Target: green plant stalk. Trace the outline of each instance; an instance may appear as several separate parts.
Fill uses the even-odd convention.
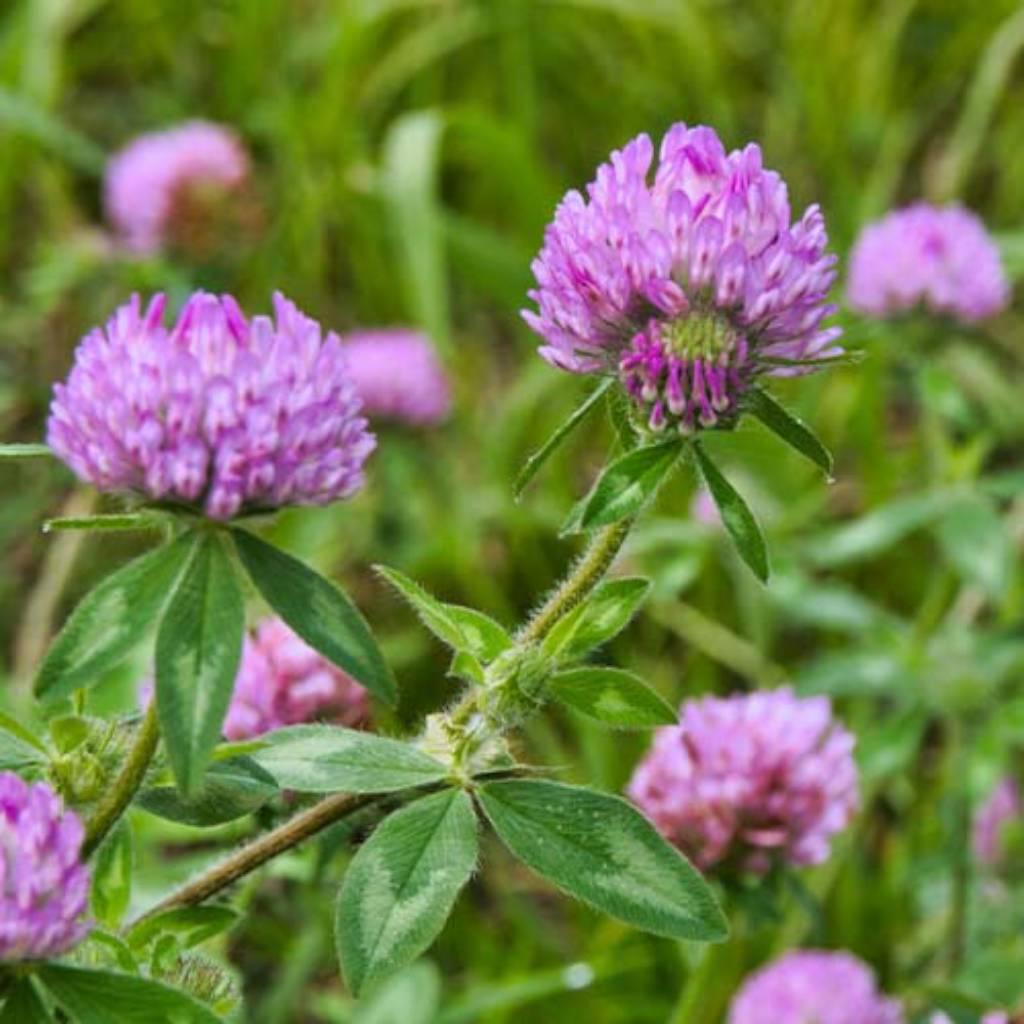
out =
[[[150,703],[137,732],[134,742],[108,794],[101,800],[88,821],[82,849],[82,858],[88,858],[96,850],[127,808],[142,783],[157,748],[160,736],[155,698]]]
[[[729,998],[741,973],[744,959],[744,945],[739,936],[734,936],[729,941],[705,946],[700,961],[688,977],[667,1024],[714,1024],[721,1019]]]
[[[960,722],[951,721],[950,759],[954,777],[951,873],[951,903],[947,942],[947,970],[949,980],[955,978],[963,962],[966,947],[971,876],[971,851],[970,847],[971,815],[968,775],[964,761],[969,747]]]
[[[520,644],[525,645],[543,640],[559,620],[581,603],[603,579],[626,539],[635,521],[634,516],[603,528],[597,533],[564,580],[534,614],[518,634],[517,639]]]
[[[352,794],[342,793],[329,796],[296,815],[280,826],[254,840],[175,891],[143,914],[130,927],[169,909],[194,905],[204,902],[280,854],[296,846],[331,825],[384,798],[395,794]]]
[[[215,895],[277,856],[298,845],[330,826],[384,798],[382,795],[337,793],[327,797],[213,866],[150,909],[139,920],[144,920],[168,909],[199,904]],[[543,639],[559,620],[587,597],[603,578],[622,546],[633,524],[633,518],[605,528],[598,533],[562,583],[519,634],[518,644],[524,648]],[[471,689],[445,716],[446,721],[456,733],[472,718],[478,707],[479,689]]]

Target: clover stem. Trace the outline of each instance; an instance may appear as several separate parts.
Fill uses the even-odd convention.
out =
[[[152,700],[138,729],[132,746],[109,792],[99,803],[87,824],[82,850],[82,858],[88,858],[99,846],[126,809],[140,787],[157,748],[160,736],[155,700]]]

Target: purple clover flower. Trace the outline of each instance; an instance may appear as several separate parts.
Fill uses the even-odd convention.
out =
[[[120,308],[103,329],[95,329],[80,342],[68,382],[55,385],[48,426],[48,444],[79,476],[103,491],[122,491],[202,509],[211,519],[226,520],[244,511],[269,510],[288,505],[322,505],[354,494],[363,484],[362,466],[376,443],[366,427],[338,337],[332,333],[322,340],[320,326],[278,293],[273,296],[274,317],[257,316],[248,321],[233,298],[198,292],[191,297],[172,329],[163,327],[164,295],[156,295],[143,313],[137,296]]]
[[[874,317],[888,317],[923,305],[933,313],[950,315],[960,321],[973,322],[1000,312],[1009,302],[1009,288],[997,250],[981,221],[971,212],[957,205],[940,208],[921,202],[892,212],[863,229],[851,252],[847,296],[852,309]]]
[[[786,954],[757,971],[748,978],[731,1004],[728,1024],[859,1024],[903,1024],[904,1016],[899,1004],[878,992],[871,969],[851,953],[808,950],[798,950]]]
[[[105,182],[105,205],[108,217],[127,248],[139,254],[150,254],[161,249],[167,241],[177,206],[190,200],[190,194],[211,190],[225,192],[238,189],[247,180],[249,169],[248,157],[237,136],[225,127],[203,121],[191,121],[167,130],[141,135],[116,154],[108,165]]]
[[[1012,1024],[1009,1015],[1003,1011],[992,1011],[983,1015],[978,1024]],[[942,1011],[938,1011],[931,1016],[928,1024],[954,1024],[951,1018]]]
[[[76,814],[64,810],[58,796],[44,783],[29,784],[9,771],[0,774],[0,962],[49,959],[67,952],[87,935],[91,926],[83,919],[88,903],[89,873],[79,859],[84,830]]]
[[[658,729],[648,755],[636,768],[627,793],[665,836],[704,869],[720,863],[761,874],[779,860],[798,865],[820,864],[828,857],[831,837],[846,826],[858,807],[858,773],[852,754],[855,738],[833,718],[830,703],[825,697],[797,698],[789,687],[724,698],[709,697],[683,703],[679,725]]]
[[[574,189],[561,201],[532,270],[538,286],[529,293],[539,309],[522,313],[527,323],[545,340],[539,352],[551,364],[573,373],[616,373],[654,433],[673,428],[686,435],[702,428],[731,426],[741,413],[743,395],[761,373],[807,372],[817,359],[838,355],[839,328],[821,325],[836,308],[825,300],[835,276],[836,257],[826,252],[827,239],[821,210],[814,205],[792,224],[786,186],[778,174],[763,167],[757,144],[727,154],[715,131],[706,127],[689,128],[681,123],[670,128],[661,143],[658,167],[650,180],[654,146],[646,134],[639,135],[599,168],[585,198]]]
[[[451,410],[451,394],[447,376],[431,341],[419,331],[405,329],[382,329],[350,333],[343,340],[351,377],[363,405],[363,412],[372,419],[394,420],[414,426],[430,426],[445,419]]]
[[[1024,804],[1019,787],[1013,778],[1005,777],[993,789],[976,813],[973,825],[972,843],[975,857],[980,863],[990,866],[998,865],[1003,856],[1003,832],[1006,825],[1012,821],[1024,822]]]
[[[245,641],[233,695],[224,726],[224,736],[233,741],[249,739],[285,726],[325,719],[344,726],[357,727],[366,724],[370,711],[368,693],[361,685],[312,649],[278,618],[264,620]]]

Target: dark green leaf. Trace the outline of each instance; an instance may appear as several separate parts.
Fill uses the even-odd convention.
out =
[[[11,715],[0,710],[0,729],[13,735],[27,745],[34,748],[43,755],[48,754],[46,744],[31,730]]]
[[[707,883],[674,847],[670,846],[637,810],[620,798],[582,788],[541,780],[511,780],[488,783],[479,788],[479,799],[498,835],[518,858],[567,893],[628,924],[667,937],[707,941],[723,940],[728,934],[727,923]]]
[[[47,755],[36,747],[24,741],[21,736],[7,730],[6,723],[0,721],[0,771],[12,771],[19,772],[34,766],[44,764],[47,759]]]
[[[222,725],[229,705],[240,659],[244,628],[244,601],[234,567],[223,540],[218,534],[205,534],[199,541],[166,609],[156,641],[156,703],[169,762],[179,787],[187,797],[198,792],[209,757],[220,739]]]
[[[329,725],[299,725],[264,734],[268,745],[252,757],[275,778],[281,787],[310,793],[346,791],[354,793],[380,793],[420,786],[441,780],[449,773],[447,767],[425,754],[409,743],[369,733]]]
[[[0,1024],[50,1024],[53,1019],[38,995],[32,977],[24,977],[17,981],[7,997],[0,1012]]]
[[[614,378],[609,377],[599,383],[579,407],[562,423],[541,448],[528,458],[516,480],[513,489],[514,499],[519,502],[523,492],[549,458],[566,439],[572,431],[578,427],[597,404],[614,382]]]
[[[198,827],[210,827],[234,820],[258,809],[277,794],[278,786],[275,779],[253,759],[248,757],[236,757],[225,760],[214,760],[208,768],[199,791],[190,798],[183,797],[174,786],[156,786],[143,791],[136,802],[142,808],[162,818]]]
[[[300,637],[331,661],[344,669],[375,695],[391,704],[397,700],[397,685],[363,617],[341,590],[298,560],[245,531],[234,529],[233,534],[239,554],[256,587],[268,603]]]
[[[240,920],[241,914],[228,906],[202,905],[201,906],[173,908],[144,919],[130,929],[127,936],[131,949],[138,951],[143,949],[158,936],[169,934],[174,935],[182,948],[191,948],[230,929]]]
[[[155,1024],[160,1021],[169,1024],[220,1024],[221,1019],[209,1009],[182,992],[157,981],[112,971],[87,969],[49,962],[41,968],[38,976],[46,988],[77,1024]]]
[[[106,578],[79,603],[52,645],[39,672],[35,685],[37,695],[51,699],[64,697],[76,688],[93,685],[121,661],[159,619],[181,573],[198,541],[194,534],[186,534],[171,544],[145,554]]]
[[[636,514],[656,492],[667,475],[676,463],[682,448],[682,440],[674,439],[628,451],[608,465],[591,491],[579,519],[580,528],[586,530],[613,523]]]
[[[560,620],[551,631],[543,644],[544,652],[565,661],[574,660],[611,639],[627,625],[650,591],[651,582],[643,578],[627,577],[607,581],[599,585],[587,600]]]
[[[9,459],[15,460],[45,457],[54,457],[53,451],[43,444],[23,443],[0,444],[0,460]]]
[[[833,460],[831,454],[806,424],[787,410],[770,395],[757,387],[747,393],[746,403],[750,411],[767,427],[788,444],[820,468],[830,480],[833,472]]]
[[[131,827],[126,819],[122,818],[99,847],[93,861],[90,902],[92,913],[100,923],[113,930],[117,929],[130,901],[131,895],[133,863],[133,844]]]
[[[767,581],[769,574],[768,556],[764,538],[757,521],[741,496],[721,473],[699,443],[695,440],[692,445],[701,474],[708,489],[714,499],[722,521],[743,560],[762,582]]]
[[[387,818],[358,852],[346,874],[337,902],[336,939],[343,973],[350,989],[357,995],[366,984],[404,966],[426,949],[442,929],[458,894],[475,868],[478,849],[476,819],[470,798],[463,791],[449,790],[416,801]]]
[[[634,674],[618,669],[598,666],[588,666],[556,673],[549,681],[551,694],[556,700],[577,711],[604,724],[624,728],[647,728],[677,722],[677,715],[664,699]]]

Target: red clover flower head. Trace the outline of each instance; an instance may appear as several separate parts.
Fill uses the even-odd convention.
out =
[[[348,360],[350,375],[363,406],[363,412],[372,420],[390,420],[421,427],[437,424],[446,418],[451,408],[451,394],[447,376],[431,341],[420,332],[409,329],[381,329],[355,332],[344,337],[343,346]]]
[[[105,205],[108,217],[127,248],[141,255],[155,253],[165,245],[172,231],[176,212],[183,204],[187,207],[192,199],[209,192],[222,193],[240,189],[249,175],[249,161],[241,142],[229,128],[203,121],[191,121],[167,130],[140,135],[116,154],[108,165],[105,181]]]
[[[332,332],[323,340],[320,326],[279,293],[273,296],[274,315],[247,319],[233,298],[198,292],[190,298],[173,328],[163,326],[164,295],[156,295],[143,312],[137,295],[119,309],[104,328],[95,329],[80,342],[68,381],[55,386],[48,425],[48,445],[78,476],[103,491],[131,492],[149,499],[192,506],[212,519],[226,520],[246,511],[272,510],[287,505],[323,505],[351,495],[363,485],[363,464],[375,445],[360,408],[339,339]]]
[[[658,729],[648,755],[636,768],[627,793],[664,836],[705,869],[718,864],[762,874],[780,861],[798,865],[820,864],[828,857],[831,837],[848,825],[858,805],[858,773],[853,757],[854,737],[833,718],[829,700],[823,697],[798,698],[789,687],[724,698],[710,697],[684,702],[679,725]]]
[[[922,305],[934,314],[946,314],[964,322],[973,322],[999,313],[1009,302],[1009,289],[998,251],[981,221],[971,212],[957,205],[940,208],[922,202],[891,212],[863,230],[851,253],[847,296],[852,309],[882,319]]]
[[[798,950],[786,954],[757,971],[748,978],[731,1004],[728,1020],[729,1024],[862,1024],[903,1024],[904,1015],[898,1003],[877,991],[873,974],[869,967],[850,953],[839,951]]]
[[[84,831],[76,814],[64,810],[58,795],[45,783],[30,784],[8,771],[0,774],[0,962],[49,959],[66,953],[87,935],[91,926],[83,919],[88,905],[89,873],[79,857]]]
[[[758,145],[727,153],[713,129],[679,124],[670,128],[661,143],[658,165],[651,178],[654,149],[650,137],[640,134],[601,166],[585,197],[571,190],[559,205],[532,270],[538,286],[529,293],[539,309],[522,313],[528,324],[545,340],[539,353],[552,364],[569,372],[616,374],[652,433],[673,429],[685,435],[703,428],[732,426],[742,411],[743,396],[760,374],[806,372],[820,359],[838,355],[839,328],[822,326],[835,307],[825,300],[835,276],[836,257],[828,253],[823,215],[816,205],[792,223],[786,186],[778,174],[763,167]]]
[[[370,711],[368,693],[361,685],[306,644],[280,619],[272,618],[264,621],[246,638],[233,695],[224,726],[225,737],[235,741],[249,739],[278,728],[323,719],[349,727],[356,727],[366,724]]]

